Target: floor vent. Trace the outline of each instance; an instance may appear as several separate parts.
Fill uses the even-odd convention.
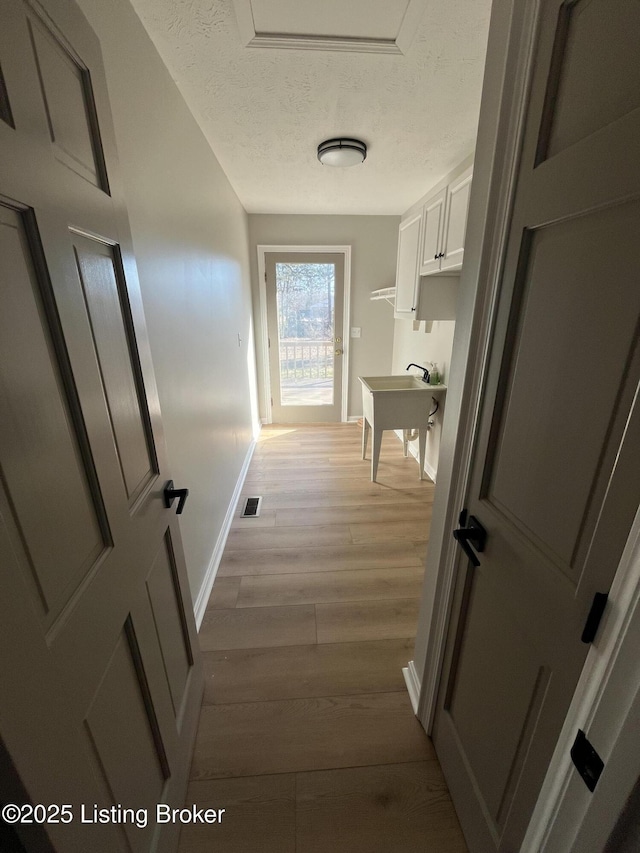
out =
[[[246,498],[244,506],[240,515],[240,517],[255,517],[259,516],[262,497],[250,497]]]

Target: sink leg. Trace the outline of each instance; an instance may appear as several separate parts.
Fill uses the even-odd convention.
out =
[[[380,452],[382,439],[383,430],[374,428],[373,429],[372,453],[371,468],[371,481],[375,482],[376,478]]]
[[[422,427],[419,431],[419,453],[420,475],[420,480],[424,480],[425,455],[426,447],[427,429]]]
[[[366,458],[366,454],[368,438],[369,430],[369,424],[365,417],[363,418],[362,441],[362,459],[365,460]]]

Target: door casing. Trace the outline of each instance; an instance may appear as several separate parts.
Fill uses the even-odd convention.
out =
[[[343,352],[341,402],[341,422],[348,422],[349,365],[350,359],[350,298],[351,276],[351,246],[345,245],[338,246],[320,245],[289,246],[283,245],[258,245],[259,311],[261,338],[260,354],[262,361],[262,380],[264,395],[264,416],[262,423],[273,423],[273,418],[270,394],[271,382],[271,375],[269,363],[267,315],[267,302],[265,272],[265,257],[266,253],[333,254],[342,254],[344,259],[343,336]]]

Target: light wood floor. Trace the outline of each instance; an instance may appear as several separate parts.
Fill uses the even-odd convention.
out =
[[[416,460],[402,457],[402,445],[392,433],[385,434],[376,484],[369,481],[369,463],[360,459],[361,428],[354,425],[264,427],[242,494],[264,496],[258,519],[246,520],[235,517],[199,636],[205,662],[205,692],[186,803],[227,810],[220,825],[183,828],[179,853],[415,853],[466,853],[466,848],[433,747],[413,715],[401,670],[412,657],[434,488],[432,482],[419,480]]]

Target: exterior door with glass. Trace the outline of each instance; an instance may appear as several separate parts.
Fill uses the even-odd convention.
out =
[[[339,253],[265,253],[265,263],[272,411],[273,421],[279,423],[301,423],[340,422],[342,414],[342,383],[344,276],[344,255]]]

